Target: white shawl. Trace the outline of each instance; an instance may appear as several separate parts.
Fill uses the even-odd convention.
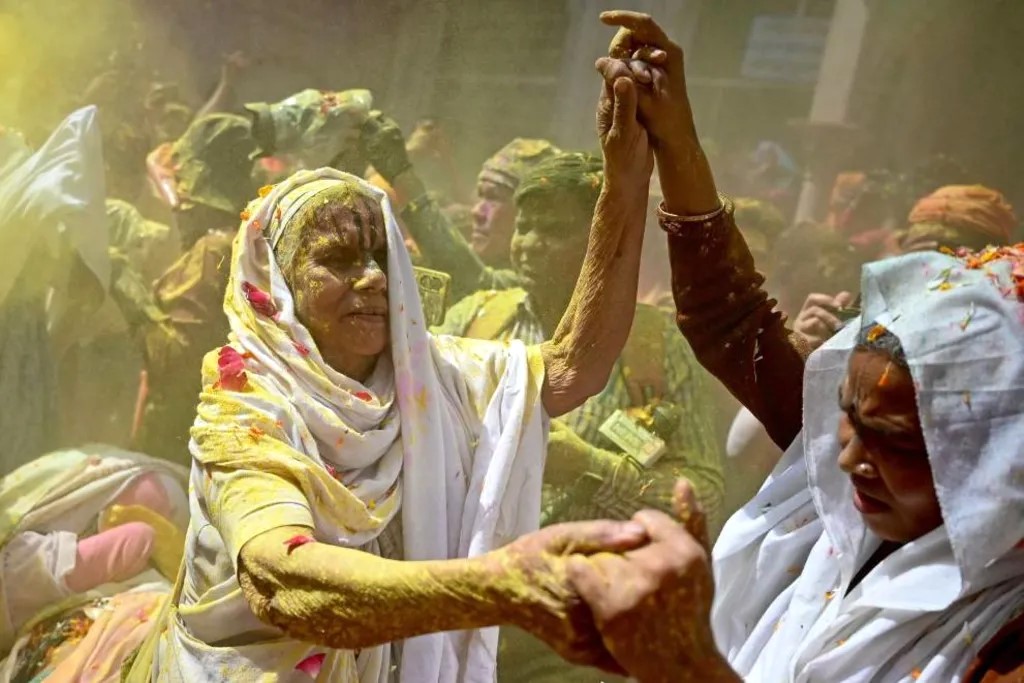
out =
[[[199,511],[221,506],[217,478],[204,478],[204,471],[276,473],[298,485],[303,497],[293,507],[309,507],[319,541],[380,553],[376,539],[400,511],[406,561],[479,556],[538,526],[547,427],[540,401],[538,355],[518,342],[508,345],[434,337],[427,332],[411,263],[385,194],[359,178],[330,169],[299,172],[250,205],[234,245],[232,269],[225,304],[232,332],[232,348],[245,355],[246,389],[239,391],[216,388],[208,375],[193,434],[193,527]],[[344,183],[379,199],[387,225],[390,347],[365,385],[338,373],[324,362],[308,330],[296,319],[293,298],[270,250],[286,223],[325,188]],[[196,642],[199,631],[222,634],[235,622],[222,602],[200,600],[200,606],[179,611],[192,634],[185,635],[176,624],[171,646],[162,650],[157,672],[171,681],[175,669],[192,683],[208,679],[212,665],[235,676],[268,675],[267,680],[292,680],[298,660],[323,654],[320,680],[357,680],[363,683],[381,683],[389,677],[391,649],[387,644],[352,654],[281,638],[238,648],[212,648]],[[497,628],[480,631],[426,635],[402,643],[401,680],[407,683],[491,681],[495,675]],[[252,304],[254,287],[271,296],[272,308]],[[274,501],[248,501],[257,513]],[[237,601],[237,585],[232,573],[231,600]]]
[[[883,560],[853,590],[848,590],[855,573],[880,545],[852,505],[850,479],[837,468],[837,391],[861,323],[855,321],[810,358],[805,375],[804,429],[756,497],[728,521],[713,552],[717,594],[712,620],[717,643],[735,669],[751,681],[955,682],[985,643],[1024,606],[1024,553],[1016,546],[1024,533],[1024,342],[1021,303],[1015,298],[1010,263],[996,260],[982,270],[968,270],[960,260],[939,254],[917,254],[865,266],[863,280],[864,324],[880,323],[901,340],[915,382],[920,417],[945,525],[904,546]]]

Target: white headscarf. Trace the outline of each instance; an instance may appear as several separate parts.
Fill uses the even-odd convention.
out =
[[[401,509],[405,560],[447,559],[482,554],[538,526],[547,425],[540,401],[536,360],[520,342],[507,345],[430,336],[426,328],[411,262],[384,192],[356,177],[330,169],[299,172],[250,205],[234,246],[232,270],[225,303],[234,349],[244,354],[248,386],[243,392],[206,389],[193,432],[192,452],[197,462],[223,471],[250,470],[281,473],[301,488],[315,518],[317,539],[379,553],[376,539]],[[296,318],[293,297],[271,252],[285,227],[308,202],[329,201],[319,193],[343,184],[380,201],[387,231],[390,346],[365,385],[335,371],[323,360],[308,330]],[[497,628],[474,632],[436,634],[406,640],[402,649],[402,680],[408,682],[484,681],[494,679]],[[387,681],[390,647],[363,649],[351,664],[329,660],[324,665],[357,671],[360,682]],[[242,414],[270,415],[260,446],[231,447]],[[309,645],[311,654],[326,649]],[[295,662],[282,664],[289,672]]]
[[[77,252],[105,290],[109,279],[108,228],[103,201],[105,197],[104,168],[96,106],[88,106],[74,112],[64,119],[38,151],[32,154],[14,132],[0,130],[0,160],[0,300],[1,304],[24,268],[36,242],[45,241],[56,254],[60,240],[66,240],[66,246]]]
[[[881,544],[852,505],[852,483],[836,464],[840,449],[836,433],[840,414],[836,395],[861,326],[856,320],[809,359],[804,379],[804,429],[756,497],[728,521],[713,552],[717,595],[712,617],[716,640],[734,668],[750,681],[956,681],[987,640],[1024,607],[1024,552],[1015,547],[1024,535],[1024,307],[1016,297],[1012,262],[997,259],[969,270],[961,260],[935,253],[922,253],[867,265],[863,274],[864,324],[881,324],[900,339],[915,383],[919,413],[944,525],[885,557],[853,590],[850,581]]]

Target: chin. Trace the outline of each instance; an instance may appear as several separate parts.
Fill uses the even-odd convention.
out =
[[[920,536],[920,534],[916,535],[910,532],[901,524],[897,520],[887,519],[873,519],[868,516],[864,516],[865,522],[869,529],[877,536],[884,541],[896,543],[906,543]]]

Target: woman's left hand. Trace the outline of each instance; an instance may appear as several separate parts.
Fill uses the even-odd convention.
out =
[[[569,559],[569,580],[589,606],[606,648],[629,673],[640,682],[739,681],[716,650],[710,627],[710,611],[714,591],[707,542],[706,524],[689,483],[681,480],[676,489],[676,511],[685,524],[680,524],[664,513],[648,510],[637,513],[633,520],[645,526],[651,543],[620,555],[606,553]]]
[[[606,187],[628,191],[640,191],[646,199],[646,191],[653,168],[653,151],[650,145],[647,132],[638,119],[638,99],[637,86],[631,78],[620,77],[611,84],[604,83],[597,110],[597,126],[604,156]]]

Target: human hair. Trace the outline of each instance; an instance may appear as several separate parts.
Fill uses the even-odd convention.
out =
[[[856,348],[858,350],[875,352],[884,354],[899,366],[905,369],[909,369],[909,365],[901,342],[897,336],[882,325],[877,323],[872,323],[862,327],[858,336]]]
[[[275,260],[288,281],[296,259],[300,252],[304,243],[303,238],[311,229],[319,225],[340,227],[341,221],[349,219],[347,214],[341,214],[337,209],[351,207],[357,199],[364,199],[376,203],[378,198],[356,185],[349,183],[340,183],[323,189],[308,200],[286,224],[274,249]]]
[[[603,162],[601,157],[589,153],[579,152],[561,152],[539,163],[524,176],[514,196],[517,207],[525,201],[534,201],[541,198],[563,201],[567,198],[575,199],[581,208],[585,208],[592,213],[596,205],[603,183]]]

